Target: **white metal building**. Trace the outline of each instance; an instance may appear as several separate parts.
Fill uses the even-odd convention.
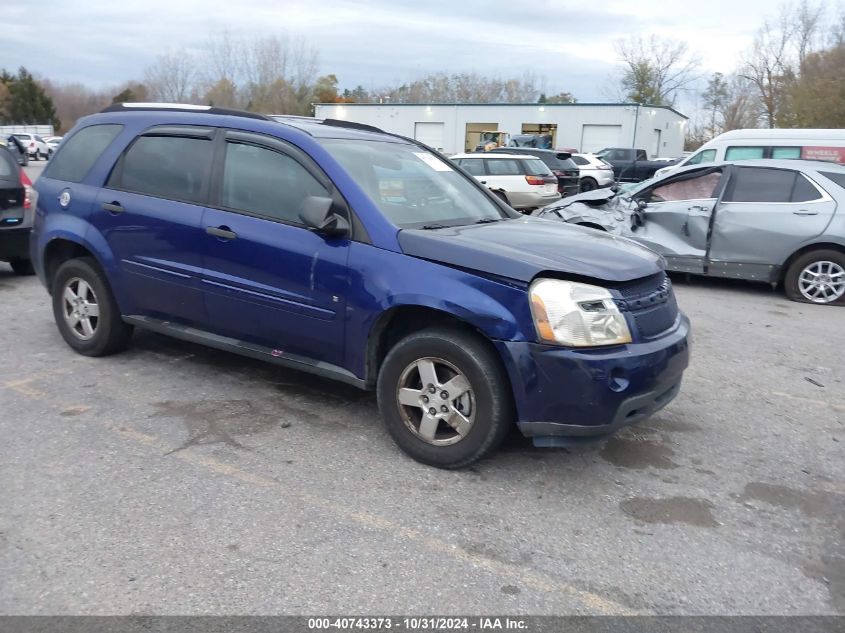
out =
[[[585,152],[594,152],[606,147],[633,147],[645,149],[650,157],[678,157],[682,154],[687,117],[669,106],[645,106],[623,103],[531,104],[376,104],[335,103],[315,105],[315,117],[346,120],[375,126],[389,132],[415,138],[448,154],[474,150],[483,131],[502,131],[512,134],[552,134],[554,148],[570,148]]]

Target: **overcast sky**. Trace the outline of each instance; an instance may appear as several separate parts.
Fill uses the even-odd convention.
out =
[[[347,0],[111,0],[0,0],[0,12],[7,27],[0,41],[0,64],[11,70],[23,65],[37,75],[60,81],[80,82],[99,87],[142,76],[144,67],[167,49],[199,48],[211,33],[224,30],[243,35],[285,34],[306,37],[320,52],[320,73],[336,73],[342,88],[360,84],[371,88],[414,79],[427,73],[475,70],[485,75],[509,77],[528,70],[545,79],[545,92],[572,91],[580,101],[608,100],[608,77],[615,65],[614,40],[633,34],[680,38],[702,57],[702,74],[731,71],[766,15],[776,10],[772,0],[709,0],[705,2],[672,2],[665,0],[602,0],[598,2],[558,0],[371,0],[356,2]]]

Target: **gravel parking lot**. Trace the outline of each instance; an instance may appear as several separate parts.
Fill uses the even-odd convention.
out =
[[[523,613],[540,614],[845,614],[845,381],[843,309],[789,303],[778,291],[752,284],[675,278],[679,302],[693,321],[693,359],[680,397],[652,419],[605,442],[575,449],[536,449],[515,434],[497,454],[467,471],[446,472],[416,464],[399,451],[381,428],[373,396],[353,388],[141,331],[128,352],[99,360],[76,355],[64,344],[54,326],[47,294],[34,277],[18,278],[0,263],[0,316],[5,324],[0,355],[0,613],[9,614]],[[35,177],[43,164],[27,169]]]

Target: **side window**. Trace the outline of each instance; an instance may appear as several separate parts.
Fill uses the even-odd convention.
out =
[[[753,147],[739,146],[737,147],[730,147],[726,149],[725,160],[746,160],[761,159],[764,157],[765,147]]]
[[[515,159],[489,159],[486,161],[487,165],[487,170],[490,175],[517,175],[523,173]]]
[[[63,140],[61,149],[50,162],[44,173],[45,178],[52,178],[62,181],[77,183],[82,181],[100,156],[123,129],[123,125],[113,124],[91,125],[82,129],[66,140]]]
[[[691,179],[676,181],[654,188],[651,192],[649,202],[666,202],[703,199],[713,198],[721,176],[721,171],[715,171]]]
[[[459,163],[461,167],[462,167],[472,175],[475,176],[481,176],[485,175],[483,161],[479,159],[461,159]]]
[[[579,156],[572,155],[571,159],[574,163],[580,166],[589,165],[589,161],[586,158]]]
[[[769,168],[738,168],[728,184],[723,198],[723,202],[769,202],[782,203],[791,201],[797,173],[789,170]]]
[[[212,140],[175,136],[141,136],[132,143],[110,178],[107,186],[132,192],[181,201],[199,203],[205,202],[207,195],[207,186],[210,176],[213,149]]]
[[[825,172],[820,172],[822,175],[835,183],[844,189],[845,189],[845,173]]]
[[[776,159],[799,159],[801,156],[801,147],[793,146],[795,147],[772,147],[772,154],[771,158]]]
[[[715,149],[710,149],[706,150],[700,151],[692,156],[684,165],[691,165],[703,163],[707,163],[714,162],[716,151]]]
[[[298,162],[290,156],[264,147],[228,141],[226,148],[221,198],[221,205],[227,208],[246,212],[289,223],[302,224],[299,214],[303,200],[309,196],[330,196],[329,192]]]

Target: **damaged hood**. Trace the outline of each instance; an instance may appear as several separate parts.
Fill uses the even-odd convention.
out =
[[[406,229],[399,232],[398,239],[404,253],[411,256],[525,282],[529,282],[542,272],[549,271],[592,278],[612,282],[623,282],[655,274],[662,269],[662,258],[652,251],[627,239],[553,220],[526,217],[487,224],[471,225],[431,230]]]
[[[548,212],[557,209],[562,209],[567,207],[574,203],[583,203],[592,206],[596,206],[604,204],[617,197],[617,193],[613,191],[608,187],[605,187],[566,197],[557,202],[551,204],[536,210],[532,215],[539,216],[543,216]]]

